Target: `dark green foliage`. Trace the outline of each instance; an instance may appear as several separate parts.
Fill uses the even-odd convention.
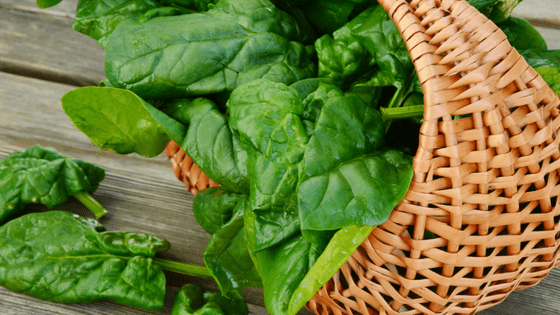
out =
[[[162,308],[165,294],[165,277],[161,269],[154,264],[151,258],[159,251],[169,249],[169,243],[162,239],[148,235],[124,232],[107,232],[96,221],[61,211],[53,211],[42,213],[32,213],[13,220],[0,227],[0,284],[8,289],[29,294],[37,298],[49,301],[65,303],[89,303],[101,300],[107,300],[148,309],[157,310]]]
[[[84,194],[93,193],[105,176],[104,170],[97,166],[81,160],[66,158],[52,148],[45,148],[37,145],[22,152],[15,152],[6,158],[0,160],[0,223],[19,212],[28,204],[43,204],[49,208],[52,208],[63,203],[69,197],[80,193]],[[100,208],[101,213],[96,213],[95,209],[91,209],[97,217],[104,215],[104,209]]]

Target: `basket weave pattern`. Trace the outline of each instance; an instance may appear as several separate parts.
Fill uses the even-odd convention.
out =
[[[406,43],[424,91],[425,111],[418,150],[413,162],[414,178],[408,193],[385,224],[377,227],[341,270],[319,291],[307,307],[319,314],[400,314],[471,314],[499,303],[512,291],[532,286],[544,278],[555,265],[557,258],[560,207],[557,198],[560,192],[558,169],[560,165],[557,132],[560,123],[558,108],[560,102],[557,96],[509,43],[504,33],[491,21],[463,0],[379,0],[399,28]]]
[[[376,229],[346,263],[306,306],[317,314],[471,314],[499,303],[512,291],[533,286],[548,275],[551,268],[558,264],[560,205],[557,197],[560,193],[559,176],[560,159],[558,130],[560,126],[558,97],[509,43],[504,33],[491,21],[463,0],[378,0],[395,22],[406,43],[424,92],[424,120],[420,132],[420,144],[413,161],[414,177],[407,195],[392,213],[388,221]],[[170,156],[175,173],[193,194],[213,185],[176,144],[171,143],[165,152]]]

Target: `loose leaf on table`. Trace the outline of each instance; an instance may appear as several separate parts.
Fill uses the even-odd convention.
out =
[[[0,223],[21,211],[28,204],[43,204],[48,207],[52,208],[65,202],[68,197],[74,196],[83,202],[90,203],[86,205],[94,214],[98,218],[107,213],[105,209],[91,198],[89,194],[94,192],[105,176],[104,170],[97,166],[81,160],[66,158],[52,148],[45,148],[37,145],[25,151],[14,152],[5,159],[0,159]]]
[[[77,128],[87,135],[94,144],[102,149],[112,150],[120,154],[137,153],[146,157],[154,157],[162,152],[170,139],[169,133],[172,139],[182,138],[186,131],[185,127],[179,123],[169,119],[165,129],[157,118],[158,112],[152,106],[130,91],[116,88],[104,87],[82,87],[69,92],[62,97],[62,107]]]
[[[482,13],[486,15],[490,19],[496,23],[502,22],[508,18],[513,10],[523,0],[467,0],[470,4]]]
[[[154,18],[143,23],[120,23],[109,37],[105,63],[107,76],[112,85],[116,87],[129,89],[145,99],[170,99],[229,91],[242,84],[260,78],[265,78],[289,84],[305,78],[315,76],[316,67],[310,58],[311,47],[306,47],[295,40],[298,34],[298,26],[292,17],[274,7],[268,0],[222,0],[206,12],[175,16]]]
[[[13,291],[22,292],[43,300],[64,303],[88,303],[105,300],[152,310],[162,309],[165,293],[165,277],[161,269],[153,263],[152,258],[157,251],[169,249],[169,243],[162,239],[144,234],[105,231],[97,221],[61,211],[28,214],[13,220],[0,227],[0,284]]]
[[[233,297],[224,296],[218,291],[207,291],[194,284],[187,284],[180,289],[175,295],[173,301],[173,306],[172,315],[248,315],[248,308],[241,295],[237,295]]]
[[[162,4],[154,0],[80,0],[77,6],[76,16],[71,27],[76,31],[89,36],[97,40],[100,46],[106,47],[108,35],[123,21],[136,21],[149,11],[162,8]],[[167,15],[173,15],[181,13],[180,9],[174,8],[166,8],[171,10],[167,10]]]

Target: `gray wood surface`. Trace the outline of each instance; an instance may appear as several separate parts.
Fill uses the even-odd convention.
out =
[[[43,10],[37,8],[34,0],[0,0],[0,159],[17,150],[24,150],[35,144],[53,147],[66,156],[83,159],[104,167],[107,175],[94,195],[111,213],[99,221],[109,230],[122,230],[154,234],[170,241],[171,249],[157,256],[192,264],[203,265],[202,257],[209,235],[201,229],[192,214],[192,197],[175,178],[165,155],[147,159],[134,154],[122,156],[109,152],[101,152],[91,144],[88,138],[75,128],[59,106],[62,95],[78,86],[95,84],[105,78],[103,68],[104,50],[96,45],[94,40],[73,31],[71,25],[77,0],[66,0],[54,8]],[[67,305],[44,302],[0,287],[0,315],[39,315],[54,314],[67,315],[90,314],[94,315],[170,314],[172,297],[178,288],[186,283],[194,282],[206,288],[217,289],[213,280],[166,273],[169,282],[165,308],[159,312],[151,312],[107,302],[94,303],[89,305],[73,304]],[[560,303],[557,297],[560,293],[560,269],[554,269],[550,276],[535,287],[519,292],[514,292],[501,304],[477,314],[488,315],[520,315],[531,314],[560,315]],[[261,289],[251,288],[244,291],[252,315],[268,315],[264,308]],[[551,50],[560,48],[560,30],[543,28]],[[57,208],[92,217],[84,207],[75,200],[71,200]],[[47,211],[43,206],[33,206],[27,211]],[[560,0],[544,0],[556,5],[560,13]],[[306,310],[300,314],[310,314]],[[525,12],[531,12],[531,6]]]

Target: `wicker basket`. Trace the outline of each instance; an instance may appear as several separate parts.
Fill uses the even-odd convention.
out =
[[[559,174],[559,98],[509,43],[504,33],[491,21],[463,0],[378,0],[396,23],[406,43],[424,91],[425,109],[418,150],[414,158],[414,178],[407,194],[386,223],[376,228],[349,260],[315,296],[306,306],[318,314],[472,314],[501,302],[512,291],[530,287],[542,280],[557,263],[560,233]],[[194,194],[211,182],[196,168],[175,144],[169,144],[168,151],[177,175]]]

